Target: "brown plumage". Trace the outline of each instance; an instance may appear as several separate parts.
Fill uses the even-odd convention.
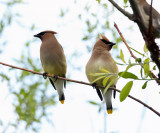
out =
[[[89,80],[91,84],[97,77],[92,75],[94,73],[101,73],[100,69],[102,68],[105,69],[111,73],[118,74],[118,68],[113,59],[111,56],[110,52],[109,52],[114,44],[115,43],[111,43],[104,35],[101,35],[102,39],[98,39],[98,40],[95,44],[92,51],[92,54],[86,66],[86,73],[88,80]],[[110,89],[108,89],[108,90],[103,96],[105,100],[108,114],[111,114],[113,110],[112,105],[111,98],[112,94],[112,90]],[[96,84],[100,86],[103,86],[102,81],[103,83],[103,79],[96,81]],[[115,86],[117,81],[116,79],[112,84],[111,86]],[[113,78],[112,77],[108,80],[107,84],[109,84]],[[104,89],[102,88],[100,88],[103,93],[104,91]]]
[[[42,65],[43,68],[45,73],[52,75],[60,76],[65,77],[66,73],[67,66],[66,64],[66,60],[62,46],[59,43],[54,35],[57,32],[51,31],[43,31],[36,35],[33,36],[40,38],[42,42],[40,49],[40,57]],[[57,91],[59,95],[59,100],[62,102],[60,103],[64,103],[65,98],[63,90],[63,80],[51,78],[49,78],[50,81],[53,86]]]
[[[150,10],[150,5],[145,1],[147,0],[137,0],[139,9],[140,9],[141,14],[147,28],[148,27],[149,27]],[[160,14],[156,11],[158,10],[155,10],[152,6],[152,18],[153,32],[155,38],[159,38],[160,36]]]

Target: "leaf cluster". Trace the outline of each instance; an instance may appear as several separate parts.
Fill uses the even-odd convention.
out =
[[[143,80],[145,81],[143,85],[142,84],[142,89],[145,89],[147,86],[148,81],[153,80],[155,80],[152,77],[151,71],[156,70],[156,65],[154,65],[154,67],[152,69],[150,68],[151,64],[152,63],[150,57],[149,59],[148,48],[147,50],[146,45],[144,45],[144,50],[143,48],[144,53],[139,52],[136,50],[130,47],[134,52],[138,53],[141,57],[142,58],[137,58],[133,64],[130,59],[129,59],[128,63],[130,64],[127,64],[124,58],[124,55],[121,49],[120,52],[120,58],[124,64],[117,63],[117,64],[122,65],[127,65],[126,70],[122,72],[118,72],[120,73],[118,75],[123,78],[127,79],[131,79],[133,80],[128,82],[123,88],[120,94],[120,101],[124,101],[129,94],[130,91],[132,87],[134,82],[133,81],[136,80]],[[128,71],[132,66],[133,70],[135,66],[138,66],[140,67],[140,78],[134,73],[128,72]],[[137,67],[135,68],[137,71]]]

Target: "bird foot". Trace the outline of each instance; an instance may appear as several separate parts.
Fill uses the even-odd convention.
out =
[[[54,80],[55,78],[54,82],[57,81],[58,77],[58,75],[54,75]]]
[[[96,83],[93,83],[92,85],[93,89],[96,89]]]
[[[47,73],[43,73],[43,78],[46,79],[47,77]]]

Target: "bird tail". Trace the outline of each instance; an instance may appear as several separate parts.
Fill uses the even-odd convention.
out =
[[[108,89],[108,90],[104,95],[103,93],[106,104],[107,112],[108,114],[112,114],[113,113],[112,102],[112,89]]]
[[[54,84],[59,96],[59,100],[63,105],[65,98],[65,96],[63,91],[63,87],[64,81],[60,79],[57,79],[54,83]],[[54,80],[54,79],[53,78],[53,80]]]

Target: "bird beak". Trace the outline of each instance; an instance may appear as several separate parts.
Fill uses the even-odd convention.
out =
[[[41,36],[37,34],[33,36],[36,37],[40,38]]]
[[[110,42],[109,41],[109,45],[113,46],[117,44],[116,43]]]

